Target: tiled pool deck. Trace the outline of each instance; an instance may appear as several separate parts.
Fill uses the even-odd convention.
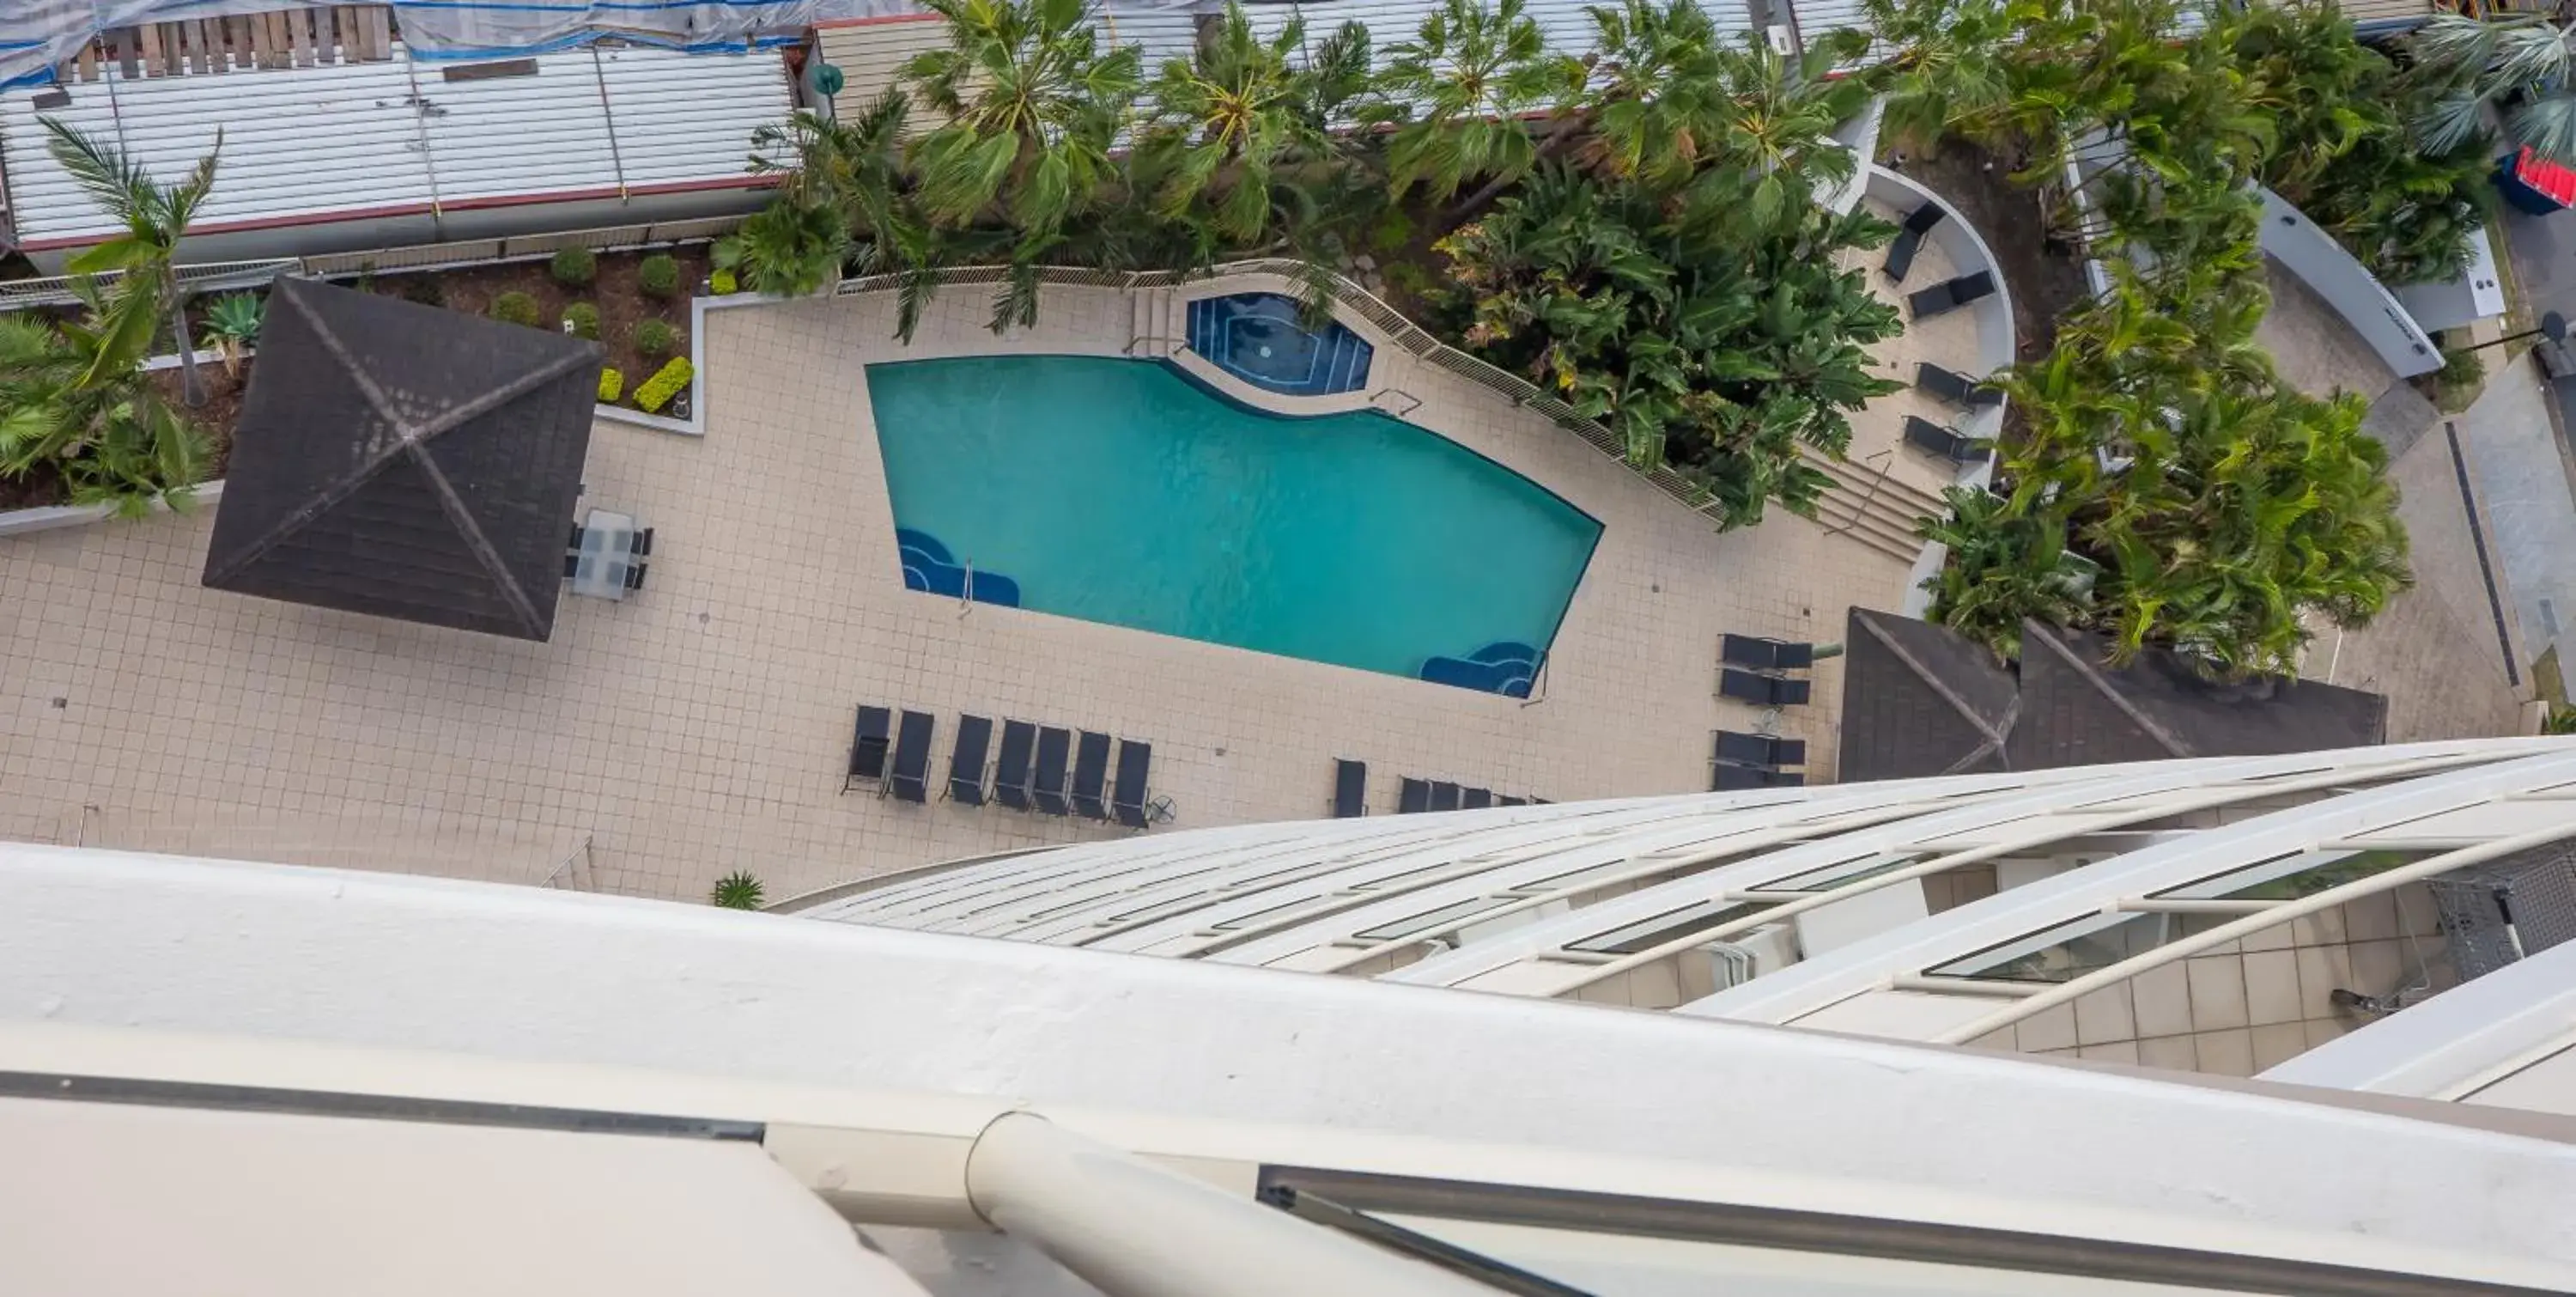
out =
[[[956,604],[903,590],[861,371],[871,361],[1001,351],[1115,354],[1130,340],[1132,308],[1124,293],[1050,287],[1040,328],[999,340],[985,329],[986,290],[956,287],[939,296],[911,348],[892,343],[889,295],[707,312],[702,333],[706,435],[700,440],[601,421],[590,448],[585,504],[637,513],[658,531],[650,587],[622,605],[565,597],[551,644],[524,643],[222,594],[199,587],[210,514],[0,538],[0,836],[431,872],[691,898],[737,867],[759,874],[775,896],[877,870],[1119,831],[988,807],[912,806],[841,788],[854,707],[864,701],[937,713],[932,773],[942,775],[959,711],[1101,730],[1154,743],[1154,785],[1184,827],[1325,814],[1336,756],[1369,762],[1372,813],[1390,813],[1399,775],[1432,776],[1553,799],[1704,789],[1710,730],[1755,728],[1760,713],[1713,697],[1715,640],[1724,631],[1832,641],[1849,605],[1896,606],[1905,564],[1788,514],[1728,536],[1565,431],[1481,388],[1381,346],[1372,382],[1422,398],[1411,418],[1543,483],[1607,524],[1557,641],[1540,702],[1511,699],[1011,609]],[[1787,712],[1781,731],[1809,739],[1817,775],[1830,775],[1840,673],[1830,660],[1816,670],[1815,705]],[[1863,435],[1891,444],[1896,419],[1880,405]]]

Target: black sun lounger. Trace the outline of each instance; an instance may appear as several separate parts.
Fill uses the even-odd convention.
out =
[[[843,792],[864,781],[875,781],[883,778],[890,745],[892,713],[887,707],[858,706],[854,737]]]
[[[1110,818],[1104,797],[1111,743],[1110,736],[1101,732],[1081,731],[1078,737],[1071,783],[1071,804],[1075,812],[1087,818],[1105,820]]]
[[[991,737],[992,723],[989,718],[961,714],[954,744],[946,794],[948,799],[967,805],[981,805],[985,803],[986,757]]]
[[[892,759],[892,767],[886,781],[887,790],[900,800],[921,803],[927,800],[926,774],[935,721],[930,714],[906,710],[901,714]]]
[[[1005,722],[996,767],[993,794],[995,802],[1010,808],[1025,811],[1032,808],[1030,793],[1032,755],[1036,737],[1036,726],[1028,722],[1012,720]]]
[[[1943,218],[1944,213],[1938,204],[1927,202],[1908,215],[1890,246],[1882,271],[1890,281],[1900,283],[1906,278],[1926,236]]]
[[[1141,829],[1148,827],[1147,805],[1151,759],[1150,743],[1122,739],[1119,746],[1110,806],[1115,820],[1126,828]]]
[[[1366,813],[1365,799],[1367,768],[1364,762],[1347,759],[1337,759],[1335,763],[1334,793],[1332,801],[1333,815],[1337,818],[1363,817]]]
[[[1038,734],[1034,777],[1031,786],[1031,796],[1038,811],[1053,815],[1066,815],[1071,809],[1066,797],[1068,774],[1067,765],[1073,732],[1062,728],[1045,727]]]

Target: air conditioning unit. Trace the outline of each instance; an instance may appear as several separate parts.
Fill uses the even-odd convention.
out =
[[[1775,23],[1768,26],[1766,33],[1769,44],[1775,53],[1785,56],[1793,56],[1796,52],[1796,44],[1790,28],[1787,24]]]

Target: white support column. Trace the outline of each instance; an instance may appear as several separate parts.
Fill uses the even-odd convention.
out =
[[[1072,1133],[1035,1114],[1015,1111],[995,1119],[977,1139],[966,1164],[966,1189],[976,1211],[1002,1231],[1026,1240],[1111,1297],[1286,1297],[1328,1293],[1341,1297],[1491,1297],[1491,1288],[1142,1161],[1132,1155]]]

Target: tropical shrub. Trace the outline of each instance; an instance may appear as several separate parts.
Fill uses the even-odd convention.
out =
[[[712,251],[715,267],[757,292],[788,297],[807,296],[836,281],[851,247],[845,215],[825,205],[782,199],[746,219],[735,232],[717,240]]]
[[[660,357],[669,355],[679,343],[677,329],[667,322],[656,318],[647,318],[636,323],[632,330],[631,341],[636,351],[648,357]]]
[[[2248,98],[2272,116],[2277,139],[2267,155],[2260,177],[2391,285],[2449,278],[2467,267],[2472,235],[2492,214],[2493,146],[2481,129],[2447,150],[2428,150],[2413,136],[2409,120],[2423,111],[2428,95],[2385,57],[2356,40],[2350,21],[2332,6],[2262,5],[2251,7],[2227,24],[2236,64],[2246,76]]]
[[[567,332],[577,337],[593,340],[599,338],[600,322],[597,306],[587,302],[574,302],[566,306],[562,313],[561,322]]]
[[[2307,397],[2279,379],[2251,338],[2261,315],[2261,290],[2231,285],[2218,305],[2187,311],[2180,300],[2212,295],[2187,269],[2143,273],[2117,264],[2113,294],[2070,317],[2050,358],[2018,368],[2002,385],[2024,416],[2026,435],[1998,455],[1993,501],[1954,491],[1955,514],[1925,532],[1952,547],[1928,614],[2008,657],[2017,654],[2022,618],[2105,631],[2122,662],[2150,642],[2165,645],[2217,676],[2294,672],[2313,619],[2346,628],[2364,624],[2412,581],[2383,448],[2360,428],[2367,403],[2359,396]]]
[[[556,252],[550,260],[549,271],[555,282],[569,288],[581,288],[589,286],[596,279],[597,257],[591,249],[580,247],[567,247]]]
[[[624,379],[622,373],[614,367],[602,367],[597,389],[597,401],[601,404],[615,404],[624,395]]]
[[[668,299],[677,294],[679,278],[678,263],[669,253],[654,253],[643,258],[638,265],[637,282],[639,291],[647,296],[659,299]]]
[[[659,412],[674,396],[687,389],[694,376],[693,367],[687,357],[674,357],[636,388],[634,398],[638,407],[648,412]]]
[[[1631,464],[1667,467],[1711,493],[1725,528],[1757,522],[1770,498],[1800,513],[1810,513],[1829,479],[1799,457],[1801,444],[1834,455],[1850,442],[1848,414],[1898,384],[1873,375],[1867,345],[1900,332],[1895,310],[1872,295],[1860,273],[1835,266],[1838,251],[1883,243],[1893,230],[1863,213],[1841,218],[1801,201],[1776,210],[1768,223],[1754,221],[1745,207],[1678,209],[1647,192],[1602,184],[1556,167],[1497,204],[1493,214],[1440,242],[1455,288],[1444,297],[1465,314],[1463,340],[1473,351],[1529,377],[1620,436]]]
[[[718,880],[712,888],[711,902],[718,907],[745,910],[757,910],[764,899],[764,887],[758,878],[746,871],[735,871]]]
[[[1838,455],[1850,442],[1849,414],[1898,385],[1874,375],[1867,347],[1901,331],[1894,309],[1873,296],[1862,273],[1837,268],[1841,253],[1881,245],[1894,231],[1863,212],[1839,217],[1809,201],[1817,187],[1850,176],[1854,162],[1829,136],[1871,93],[1825,75],[1855,47],[1835,37],[1793,64],[1758,43],[1723,47],[1686,1],[1663,9],[1632,0],[1622,10],[1595,9],[1609,70],[1580,111],[1599,122],[1598,134],[1549,133],[1572,161],[1548,163],[1486,214],[1433,245],[1449,261],[1449,286],[1433,293],[1464,346],[1550,390],[1618,435],[1631,464],[1666,468],[1708,493],[1723,528],[1756,523],[1769,499],[1809,514],[1831,478],[1805,461],[1801,447]]]
[[[2488,111],[2500,110],[2508,138],[2562,164],[2576,165],[2576,43],[2576,37],[2555,11],[2501,12],[2483,19],[2460,13],[2436,13],[2413,32],[2408,43],[2426,93],[2415,102],[2415,126],[2427,151],[2446,154],[2484,138]]]
[[[228,372],[237,376],[248,348],[256,342],[262,322],[263,306],[261,299],[250,293],[232,293],[213,300],[206,307],[206,319],[201,344],[218,352]]]
[[[536,328],[540,322],[540,308],[535,298],[526,292],[512,290],[497,295],[487,307],[487,315],[496,321]]]
[[[73,504],[109,504],[121,517],[142,517],[156,500],[184,509],[203,470],[207,450],[202,435],[161,397],[139,368],[158,314],[155,287],[143,278],[128,278],[113,298],[103,297],[87,279],[76,286],[87,309],[83,321],[58,325],[31,314],[0,315],[0,474],[21,476],[40,463],[51,463],[68,486]]]

